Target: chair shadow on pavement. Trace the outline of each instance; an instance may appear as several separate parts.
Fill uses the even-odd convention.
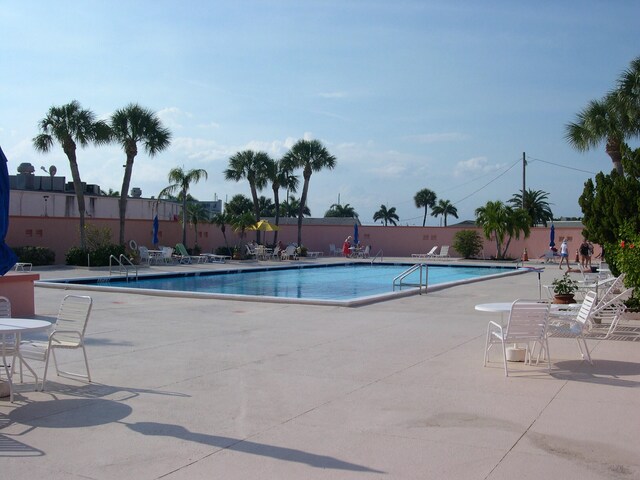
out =
[[[572,360],[555,362],[551,375],[556,378],[564,380],[600,384],[618,387],[635,388],[640,387],[640,364],[631,362],[604,360],[594,359],[593,366],[582,360]],[[636,380],[630,379],[626,379],[623,377],[636,377]]]

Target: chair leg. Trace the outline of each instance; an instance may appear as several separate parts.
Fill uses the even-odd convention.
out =
[[[46,352],[45,357],[45,366],[42,381],[41,387],[41,391],[44,391],[45,384],[49,365],[49,358],[52,352],[52,349],[48,348]],[[54,355],[54,364],[55,362],[55,353]],[[56,364],[56,368],[57,370],[57,366]]]
[[[87,378],[88,382],[91,382],[90,372],[89,368],[88,359],[84,345],[82,345],[82,349],[84,357],[87,374]]]
[[[503,360],[505,372],[505,376],[509,377],[508,376],[508,369],[506,353],[506,347],[504,341],[502,341]]]

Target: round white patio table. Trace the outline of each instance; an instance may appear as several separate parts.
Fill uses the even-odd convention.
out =
[[[13,402],[13,385],[12,376],[14,368],[7,365],[7,354],[8,352],[12,358],[15,354],[34,376],[37,386],[37,375],[24,359],[20,353],[20,343],[22,334],[28,332],[34,332],[46,330],[52,326],[51,322],[42,320],[21,318],[0,318],[0,337],[2,340],[0,347],[0,355],[2,359],[9,386],[10,402]],[[15,339],[11,340],[15,342],[11,347],[11,351],[7,352],[8,348],[5,340],[7,335],[15,335]]]

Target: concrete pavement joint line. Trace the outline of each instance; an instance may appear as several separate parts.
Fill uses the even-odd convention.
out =
[[[504,460],[519,443],[524,436],[528,433],[533,425],[534,425],[549,406],[557,397],[569,382],[567,379],[558,390],[542,409],[529,425],[513,444],[504,454],[498,461],[494,467],[491,470],[484,478],[486,480],[490,477],[495,470]]]

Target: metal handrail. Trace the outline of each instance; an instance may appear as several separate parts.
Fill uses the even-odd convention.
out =
[[[137,265],[133,264],[131,260],[126,255],[122,254],[120,254],[119,259],[121,264],[121,266],[122,264],[128,273],[128,268],[125,264],[125,262],[129,264],[134,269],[135,273],[135,279],[137,282],[138,278],[138,270]]]
[[[419,289],[419,294],[422,294],[422,287],[425,286],[425,294],[428,286],[428,265],[425,263],[419,263],[414,265],[400,274],[396,276],[393,280],[392,286],[394,291],[395,291],[397,285],[400,289],[404,286],[417,286]],[[419,284],[411,283],[403,283],[403,280],[412,273],[419,269]],[[422,274],[424,269],[424,275]]]
[[[380,257],[380,260],[381,262],[384,261],[383,255],[383,251],[381,248],[371,260],[371,264],[373,264],[376,259],[376,258]]]
[[[119,258],[117,258],[113,255],[110,255],[109,260],[109,275],[112,276],[112,269],[113,265],[112,260],[118,265],[118,273],[122,274],[124,270],[124,272],[126,281],[129,282],[129,268],[125,265],[125,261],[134,268],[135,272],[135,276],[136,282],[138,279],[138,271],[137,267],[130,260],[130,259],[123,254],[120,254]]]

